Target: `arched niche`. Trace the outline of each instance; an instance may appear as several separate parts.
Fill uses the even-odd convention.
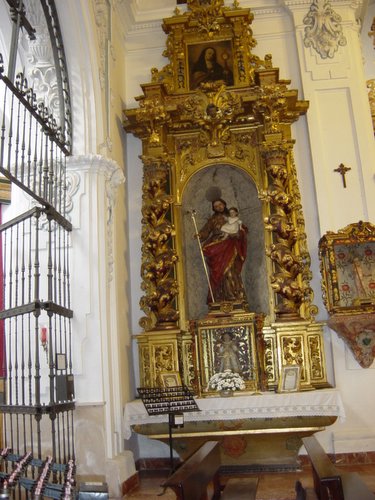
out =
[[[208,310],[206,302],[208,290],[207,279],[198,241],[194,238],[195,230],[192,214],[193,209],[198,230],[212,214],[212,201],[219,197],[225,200],[228,208],[233,206],[238,208],[241,221],[248,228],[247,241],[247,255],[243,268],[242,273],[249,309],[254,312],[269,314],[269,299],[262,204],[258,196],[258,191],[251,177],[243,170],[233,165],[222,163],[218,163],[205,167],[191,177],[183,193],[182,200],[183,255],[182,260],[184,271],[186,287],[185,296],[187,318],[196,319],[206,316]]]

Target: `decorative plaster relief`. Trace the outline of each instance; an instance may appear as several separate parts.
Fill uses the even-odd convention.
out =
[[[73,199],[79,188],[81,181],[81,177],[78,172],[71,172],[67,171],[65,175],[65,185],[66,183],[65,200],[64,213],[61,214],[70,222],[72,222],[71,214],[73,210]],[[25,191],[20,193],[29,203],[30,208],[41,205],[35,199],[30,197]],[[46,229],[48,226],[48,219],[43,215],[39,222],[40,227]],[[33,175],[29,177],[33,180]]]
[[[65,211],[65,216],[71,223],[71,217],[70,215],[73,209],[73,199],[79,188],[81,182],[81,178],[80,173],[76,172],[66,171],[66,189],[65,204],[66,202]]]
[[[106,72],[108,61],[108,46],[111,36],[111,26],[110,17],[111,13],[110,10],[111,8],[109,0],[96,0],[93,2],[95,19],[97,29],[99,52],[99,78],[102,91],[106,88],[107,82],[107,70]]]
[[[56,73],[55,63],[46,20],[39,0],[28,0],[25,4],[27,16],[31,24],[36,29],[36,39],[30,40],[26,31],[22,30],[20,49],[23,49],[27,62],[29,63],[25,69],[25,73],[29,81],[30,86],[36,94],[38,102],[42,101],[52,112],[58,123],[60,122],[59,94]]]
[[[304,43],[306,47],[313,47],[323,59],[329,58],[333,58],[339,47],[346,45],[347,41],[342,31],[341,20],[341,16],[334,12],[329,1],[325,0],[313,0],[309,12],[302,21],[306,25]]]
[[[334,330],[344,341],[353,354],[355,358],[362,368],[367,368],[372,365],[375,355],[375,330],[374,313],[354,313],[350,315],[333,315],[328,321],[328,326]]]
[[[110,83],[111,76],[110,71],[110,66],[109,57],[115,62],[115,53],[114,48],[111,43],[112,35],[112,6],[110,0],[95,0],[93,3],[94,9],[95,21],[97,29],[99,60],[99,80],[101,89],[104,94],[104,98],[106,114],[106,137],[104,142],[99,145],[99,150],[105,155],[112,151],[112,141],[109,132],[110,132],[109,119],[110,111],[109,109],[112,104],[113,97],[111,92]]]

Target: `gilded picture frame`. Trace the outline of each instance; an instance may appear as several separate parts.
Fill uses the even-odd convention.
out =
[[[168,371],[160,373],[160,376],[163,387],[166,388],[177,387],[182,385],[181,378],[179,372]]]
[[[299,391],[301,378],[301,369],[300,365],[285,365],[281,368],[281,372],[280,376],[277,391],[278,393],[297,392]]]
[[[216,393],[208,388],[209,379],[216,373],[223,372],[227,369],[239,373],[245,383],[245,391],[256,391],[258,388],[258,365],[256,353],[255,330],[253,322],[249,321],[241,324],[231,323],[219,325],[202,324],[197,327],[196,350],[198,369],[200,373],[200,384],[199,391],[200,395],[212,395]]]
[[[360,221],[336,232],[327,232],[319,242],[319,253],[322,279],[323,299],[329,313],[348,312],[357,310],[370,311],[374,309],[375,303],[375,226],[367,222]]]

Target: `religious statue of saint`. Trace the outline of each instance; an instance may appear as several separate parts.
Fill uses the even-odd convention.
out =
[[[226,65],[222,66],[217,60],[217,53],[214,47],[209,46],[203,49],[198,59],[193,66],[192,71],[191,83],[190,86],[191,90],[198,88],[201,83],[212,82],[221,80],[228,85],[233,85],[233,72],[228,68],[227,63],[228,54],[225,51],[222,56]]]
[[[247,230],[246,226],[231,218],[226,202],[220,198],[212,202],[213,215],[208,220],[198,233],[202,246],[202,251],[205,258],[209,274],[209,291],[207,301],[208,305],[215,302],[242,302],[246,300],[246,296],[241,275],[242,268],[246,258],[247,246]],[[234,224],[228,232],[228,218]],[[238,213],[237,209],[232,210],[232,217],[237,217]]]
[[[230,370],[235,373],[241,373],[241,368],[238,356],[238,348],[232,336],[229,332],[225,332],[222,338],[222,342],[220,346],[218,355],[220,362],[219,371],[223,372],[226,370]]]

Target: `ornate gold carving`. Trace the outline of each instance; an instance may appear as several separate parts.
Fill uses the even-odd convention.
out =
[[[261,93],[253,108],[256,115],[260,117],[264,124],[264,134],[271,134],[276,132],[280,132],[280,123],[282,118],[286,113],[288,109],[288,103],[284,94],[285,90],[280,86],[274,85],[267,85],[261,88]]]
[[[194,333],[184,333],[167,353],[159,336],[170,339],[170,329],[187,330],[190,322],[187,296],[195,292],[189,288],[183,260],[185,229],[181,207],[191,179],[205,168],[228,167],[228,171],[241,170],[253,183],[263,203],[260,207],[264,218],[265,242],[269,259],[264,268],[267,273],[268,310],[266,324],[279,320],[285,325],[293,320],[294,337],[300,339],[305,373],[304,386],[326,383],[325,378],[314,379],[324,365],[323,353],[312,340],[307,346],[307,334],[312,327],[308,321],[317,312],[312,303],[310,260],[308,252],[297,176],[292,153],[291,124],[307,111],[308,102],[298,100],[298,91],[289,89],[289,81],[279,79],[279,69],[272,67],[272,57],[268,53],[263,60],[251,53],[256,44],[251,28],[253,16],[249,9],[242,9],[235,0],[232,7],[224,7],[224,0],[189,0],[186,13],[181,13],[177,8],[174,16],[164,20],[163,29],[167,35],[165,55],[169,63],[161,70],[151,68],[152,83],[142,84],[143,95],[137,98],[139,108],[126,110],[124,128],[142,140],[144,169],[142,209],[142,288],[145,293],[140,302],[145,315],[139,324],[151,335],[139,339],[142,379],[151,385],[156,383],[160,368],[165,364],[181,372],[184,382],[189,386],[198,387],[204,377],[195,366]],[[271,331],[258,329],[256,338],[257,362],[267,381],[258,373],[252,387],[277,386],[282,350],[295,341],[285,339],[282,345],[280,331],[276,327]],[[193,68],[198,54],[212,46],[229,64],[233,79],[210,81],[198,84],[193,77]],[[249,322],[249,315],[223,302],[213,316],[205,318],[205,328],[217,328],[219,316],[224,323],[235,318],[236,324]],[[149,350],[141,348],[146,343]],[[309,371],[314,365],[314,374]]]
[[[280,358],[281,366],[287,364],[297,364],[301,366],[301,387],[306,389],[313,387],[317,388],[328,386],[325,365],[325,359],[322,334],[322,323],[307,322],[293,322],[282,324],[282,323],[272,325],[276,335],[277,351],[280,352]]]
[[[275,264],[275,269],[271,279],[271,286],[281,299],[276,308],[277,316],[304,317],[301,308],[302,304],[310,298],[312,292],[309,284],[310,274],[301,274],[305,266],[303,258],[300,254],[297,242],[299,238],[305,240],[296,222],[298,220],[303,222],[299,200],[299,193],[297,189],[297,181],[293,184],[291,180],[295,179],[295,172],[289,168],[287,150],[291,146],[283,142],[278,148],[273,146],[270,151],[265,145],[264,155],[267,163],[266,168],[269,175],[269,188],[261,192],[261,198],[270,202],[272,207],[270,216],[265,219],[265,227],[273,233],[274,242],[267,250],[267,254]],[[305,312],[304,316],[310,316]]]
[[[163,28],[168,37],[164,54],[171,61],[161,70],[152,67],[152,83],[164,83],[169,92],[179,92],[188,89],[187,69],[188,59],[187,50],[189,43],[206,42],[213,42],[231,39],[234,60],[233,69],[234,76],[240,85],[254,84],[255,73],[259,68],[272,68],[272,56],[268,53],[263,60],[250,51],[257,45],[250,27],[254,17],[249,9],[239,8],[238,2],[234,2],[233,7],[224,7],[224,0],[212,0],[204,2],[200,0],[193,0],[188,2],[188,11],[181,14],[180,10],[176,9],[174,17],[164,19]]]
[[[224,155],[224,143],[228,143],[230,139],[230,126],[238,115],[242,112],[241,101],[238,95],[226,90],[226,86],[218,82],[213,82],[200,85],[203,92],[192,96],[185,100],[178,108],[182,114],[181,119],[189,118],[195,127],[197,126],[201,128],[201,134],[205,135],[200,137],[200,143],[206,146],[209,158],[216,157],[220,157]]]
[[[367,87],[369,90],[368,95],[370,106],[372,120],[374,132],[375,134],[375,79],[371,79],[366,82]]]
[[[297,365],[301,366],[301,382],[305,382],[306,378],[305,372],[303,368],[304,353],[303,352],[303,336],[299,335],[289,336],[291,335],[281,336],[280,343],[281,341],[281,349],[282,365]]]
[[[276,340],[275,336],[267,335],[265,333],[264,338],[265,346],[264,363],[264,367],[265,373],[267,377],[267,384],[269,387],[276,386],[278,380],[276,371],[277,363],[277,351]]]
[[[207,33],[210,37],[215,32],[219,31],[220,27],[217,18],[223,15],[224,0],[212,0],[208,1],[200,0],[188,0],[188,7],[191,11],[191,20],[195,21],[198,26],[198,30]]]
[[[141,363],[141,386],[144,387],[150,387],[153,385],[150,370],[151,363],[150,352],[148,346],[141,346],[139,352],[139,356]]]
[[[311,334],[307,336],[307,341],[311,374],[311,378],[316,381],[324,380],[325,376],[325,372],[323,364],[324,357],[322,351],[322,337],[317,334]]]
[[[173,350],[173,346],[166,344],[167,345],[156,346],[154,351],[155,367],[157,372],[173,371],[173,356],[172,358]]]
[[[269,55],[262,61],[251,54],[251,48],[256,44],[248,27],[252,17],[247,9],[222,9],[223,19],[218,19],[223,32],[232,36],[233,45],[241,56],[241,60],[235,58],[235,66],[244,68],[244,72],[237,72],[238,86],[231,92],[220,81],[203,84],[199,90],[187,96],[170,95],[171,90],[179,91],[185,77],[171,84],[171,75],[178,75],[181,68],[186,77],[186,43],[193,40],[192,35],[196,29],[195,11],[206,6],[192,2],[191,13],[165,20],[164,27],[168,35],[166,55],[171,59],[172,65],[167,66],[162,74],[153,70],[153,81],[166,83],[167,92],[157,83],[143,86],[145,97],[139,98],[140,109],[128,111],[126,128],[143,139],[145,151],[150,154],[155,146],[165,147],[168,134],[174,131],[185,134],[175,137],[176,169],[175,202],[180,203],[180,193],[191,175],[206,162],[213,159],[234,160],[251,174],[261,190],[263,177],[258,165],[255,150],[259,146],[257,133],[251,128],[262,125],[266,145],[265,149],[268,155],[274,143],[278,146],[283,135],[289,135],[288,126],[307,110],[307,105],[298,101],[296,92],[288,90],[285,82],[278,82],[278,70],[274,69]],[[274,247],[271,251],[274,260],[285,266],[280,274],[272,276],[275,293],[285,297],[285,303],[278,312],[299,314],[299,310],[309,287],[295,280],[302,265],[295,249],[291,250],[295,243],[291,238],[297,221],[294,212],[280,223],[291,229],[288,248]],[[267,190],[267,202],[277,208],[270,219],[272,225],[280,216],[279,210],[286,210],[292,202],[294,192],[289,193],[275,181],[274,190]],[[154,304],[160,299],[153,293],[156,271],[150,268],[149,259],[145,259],[144,276],[150,281],[144,285],[149,297],[153,297],[153,306],[149,307],[151,298],[142,302],[143,309],[147,308],[149,315],[160,315]],[[293,172],[288,171],[285,185],[293,185]],[[151,328],[159,320],[154,318],[143,323],[146,328]],[[240,86],[254,82],[255,77],[260,85],[247,88]],[[183,34],[182,25],[191,27],[191,31]],[[174,154],[173,147],[168,146],[170,155]],[[246,82],[240,76],[246,74]],[[152,236],[157,241],[158,233]],[[208,9],[208,16],[213,13]],[[146,238],[151,238],[146,231]],[[175,297],[175,289],[171,295]]]
[[[169,371],[174,372],[181,371],[180,362],[178,357],[181,347],[181,333],[176,330],[170,330],[162,333],[154,332],[141,334],[136,336],[138,347],[141,375],[141,383],[142,387],[153,387],[163,385],[159,374]]]
[[[162,100],[162,95],[152,95],[140,100],[140,107],[134,111],[135,116],[135,120],[139,128],[137,132],[140,137],[148,137],[149,145],[159,145],[161,142],[161,136],[162,126],[170,121],[170,117]]]
[[[191,387],[196,386],[196,377],[194,361],[194,344],[190,334],[185,334],[182,340],[182,344],[180,364],[182,371],[184,375],[184,382],[186,386]]]
[[[174,225],[166,218],[174,198],[166,193],[169,176],[169,162],[164,158],[144,158],[145,170],[144,175],[142,216],[143,214],[142,247],[142,263],[141,274],[143,279],[142,288],[147,294],[141,299],[142,310],[147,313],[147,318],[142,318],[140,323],[146,330],[157,327],[162,328],[168,328],[176,324],[178,317],[174,301],[177,291],[177,283],[173,276],[174,265],[177,259],[177,254],[171,247],[171,239],[174,234]]]

